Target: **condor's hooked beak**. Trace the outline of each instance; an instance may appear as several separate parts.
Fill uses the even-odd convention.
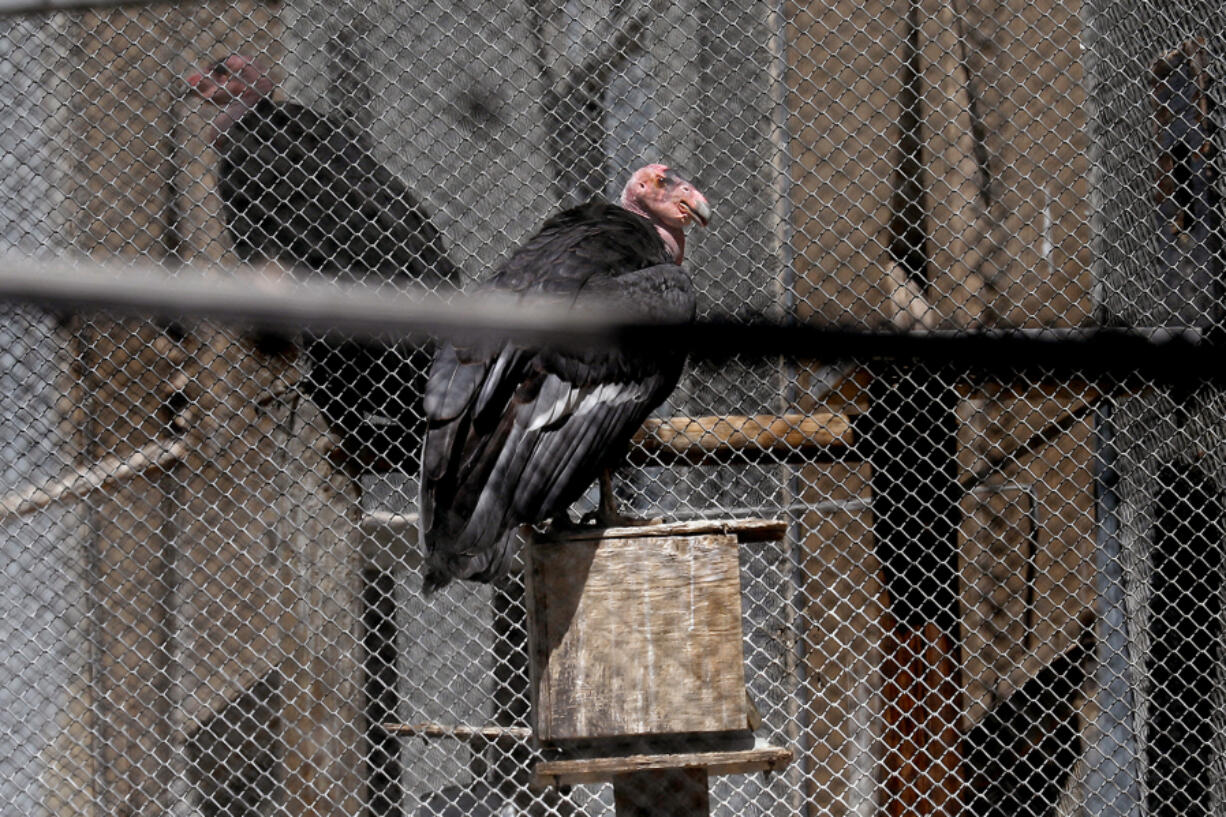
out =
[[[184,78],[185,87],[183,91],[183,97],[189,97],[196,96],[208,102],[219,103],[217,97],[222,87],[209,73],[197,71]]]
[[[683,220],[688,224],[689,219],[684,216],[692,217],[701,227],[706,228],[711,218],[711,212],[709,204],[703,195],[694,190],[679,201],[679,207],[683,210]]]
[[[183,96],[192,96],[200,93],[200,89],[204,79],[204,74],[201,72],[195,72],[183,79],[187,87],[183,91]]]
[[[711,208],[705,196],[691,183],[671,171],[665,170],[666,180],[672,187],[674,200],[680,215],[679,219],[682,227],[687,228],[694,222],[705,228],[709,224],[711,217]]]

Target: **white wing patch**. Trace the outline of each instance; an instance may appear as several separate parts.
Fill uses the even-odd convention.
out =
[[[514,350],[509,346],[505,346],[502,350],[486,375],[480,391],[474,405],[474,413],[479,415],[483,413],[486,404],[490,399],[493,393],[497,389],[514,354]]]
[[[602,384],[594,389],[584,389],[587,393],[582,399],[575,413],[580,414],[587,413],[602,405],[616,405],[639,400],[646,396],[644,384],[636,382],[628,383],[610,383]]]
[[[527,427],[528,431],[539,430],[557,422],[564,417],[589,413],[600,407],[620,404],[642,399],[646,396],[645,385],[640,383],[607,383],[592,387],[577,388],[551,375],[547,379],[533,404]]]
[[[530,406],[530,412],[526,418],[528,431],[535,430],[548,426],[570,413],[580,397],[579,392],[569,384],[550,374],[545,380],[536,398]]]

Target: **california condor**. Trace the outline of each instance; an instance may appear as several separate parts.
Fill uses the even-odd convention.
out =
[[[427,429],[422,450],[421,530],[426,556],[425,592],[429,593],[457,578],[489,582],[506,572],[512,557],[517,527],[551,519],[566,524],[568,506],[582,495],[601,472],[617,462],[635,430],[677,385],[685,355],[669,348],[650,353],[614,348],[569,351],[507,343],[444,344],[434,358],[425,393]],[[524,294],[542,294],[594,301],[652,321],[683,322],[694,318],[695,296],[690,277],[682,267],[687,226],[708,223],[711,210],[702,193],[667,167],[654,163],[633,173],[617,205],[597,200],[554,215],[482,287],[487,290]],[[610,491],[603,490],[600,520],[606,524],[617,521]]]
[[[218,187],[226,227],[239,260],[249,263],[275,262],[295,270],[321,273],[336,279],[383,285],[412,284],[434,288],[458,283],[458,271],[445,255],[441,235],[405,183],[374,158],[368,136],[344,118],[274,98],[275,85],[260,59],[234,54],[186,79],[192,93],[220,109],[212,121],[210,138],[219,156]],[[307,336],[304,347],[311,362],[306,389],[341,442],[340,450],[349,462],[414,468],[421,429],[420,397],[430,354],[417,346],[352,340],[336,336]]]

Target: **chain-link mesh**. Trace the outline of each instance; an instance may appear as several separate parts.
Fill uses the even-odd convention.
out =
[[[852,359],[837,348],[690,362],[679,386],[636,438],[614,484],[622,509],[671,521],[780,519],[781,534],[735,541],[740,592],[685,604],[690,623],[739,599],[741,632],[702,642],[737,679],[738,728],[627,730],[618,741],[545,740],[536,625],[549,585],[521,559],[494,585],[459,582],[424,597],[418,519],[421,396],[432,349],[409,342],[259,330],[194,320],[133,320],[9,306],[0,319],[0,509],[5,555],[0,593],[0,803],[4,814],[142,815],[885,814],[1069,815],[1220,814],[1226,805],[1223,514],[1226,492],[1226,404],[1217,385]],[[1223,314],[1219,109],[1223,16],[1217,4],[834,0],[817,4],[636,0],[381,3],[287,0],[13,12],[0,1],[0,250],[25,255],[159,264],[180,277],[229,268],[261,292],[307,281],[470,291],[559,208],[618,193],[633,168],[660,159],[696,183],[714,206],[710,229],[691,231],[686,256],[702,316],[754,317],[887,331],[996,328],[1193,327],[1214,336]],[[634,653],[606,667],[612,687],[665,722],[701,695],[656,693],[653,659]],[[658,754],[669,769],[584,781],[547,770]],[[237,104],[206,96],[246,64],[263,76]],[[654,597],[648,591],[597,617],[618,638]],[[585,588],[578,574],[559,582],[567,599]],[[596,504],[594,488],[573,508],[576,519]]]

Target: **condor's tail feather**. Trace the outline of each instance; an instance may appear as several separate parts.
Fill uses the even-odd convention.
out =
[[[489,583],[497,580],[508,573],[514,557],[516,530],[512,529],[493,545],[475,553],[465,553],[439,549],[432,550],[427,558],[422,590],[425,595],[431,595],[457,578]]]

